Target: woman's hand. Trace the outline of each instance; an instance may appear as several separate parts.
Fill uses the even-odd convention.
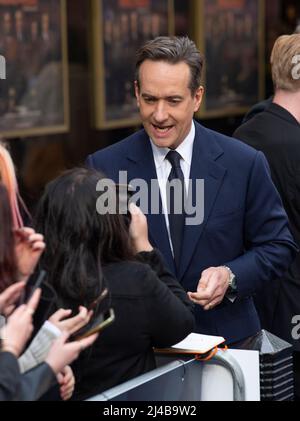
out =
[[[70,364],[76,359],[77,359],[80,353],[81,352],[94,343],[98,336],[98,334],[94,334],[90,336],[79,341],[75,341],[67,343],[66,342],[69,336],[68,332],[64,332],[59,338],[54,341],[52,346],[47,356],[45,361],[51,368],[55,374],[60,373],[66,366]]]
[[[26,305],[23,305],[17,308],[9,318],[7,324],[3,328],[1,332],[2,340],[2,351],[6,352],[10,352],[18,358],[31,335],[33,330],[33,325],[32,318],[40,300],[41,290],[37,289],[31,298]]]
[[[15,303],[20,297],[23,291],[25,286],[25,282],[19,282],[12,285],[3,291],[0,295],[0,314],[5,315],[3,316],[7,317],[12,313],[15,308]]]
[[[26,282],[31,274],[33,273],[41,255],[45,248],[44,238],[42,234],[38,234],[31,228],[25,227],[15,231],[16,242],[15,249],[16,256],[18,269],[21,280]]]
[[[75,385],[75,378],[72,370],[70,366],[66,366],[57,376],[57,380],[60,386],[60,391],[61,399],[65,401],[70,399],[72,396],[74,391]]]
[[[143,213],[135,204],[131,203],[129,205],[129,210],[131,214],[131,222],[129,230],[130,236],[133,242],[136,254],[143,251],[152,251],[153,249],[149,241],[148,236],[148,228],[146,216]]]
[[[48,320],[51,323],[56,326],[59,330],[69,332],[67,333],[71,334],[75,332],[87,324],[90,320],[93,314],[92,310],[88,311],[85,307],[79,306],[79,313],[73,317],[69,317],[72,311],[70,310],[60,309],[53,314]]]

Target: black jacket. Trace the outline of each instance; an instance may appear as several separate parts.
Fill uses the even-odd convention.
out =
[[[153,347],[168,347],[180,341],[192,332],[194,326],[193,307],[186,294],[180,285],[166,269],[161,256],[157,250],[150,253],[141,253],[140,258],[145,262],[126,262],[114,263],[104,267],[104,274],[111,293],[112,306],[115,312],[115,322],[102,332],[93,347],[82,355],[74,365],[74,369],[77,382],[74,399],[85,399],[155,368]]]
[[[292,233],[299,246],[300,242],[300,123],[285,109],[273,102],[266,110],[258,114],[235,131],[234,136],[265,154],[270,166],[273,181],[281,196],[286,211],[288,215]],[[294,345],[295,350],[300,351],[300,343],[292,338],[291,332],[293,328],[292,319],[294,315],[300,314],[300,255],[298,254],[286,275],[272,284],[272,288],[268,286],[257,294],[256,303],[263,327]]]

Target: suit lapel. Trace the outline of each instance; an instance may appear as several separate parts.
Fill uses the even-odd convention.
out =
[[[186,225],[184,234],[183,245],[181,255],[180,267],[178,275],[180,281],[185,273],[191,260],[196,247],[204,230],[221,186],[227,169],[220,165],[216,162],[217,158],[223,154],[223,150],[216,142],[212,133],[196,123],[196,131],[191,169],[190,180],[192,180],[192,190],[193,206],[196,206],[196,180],[204,180],[204,203],[197,202],[197,206],[204,206],[204,219],[202,223],[197,225]],[[189,190],[189,195],[192,193]]]
[[[159,196],[159,208],[162,209],[161,198],[159,192],[156,170],[151,145],[148,136],[144,130],[138,132],[132,148],[128,151],[127,158],[130,162],[128,166],[128,181],[131,182],[135,179],[140,179],[146,181],[148,188],[148,210],[147,215],[149,236],[151,243],[161,251],[165,258],[166,262],[171,270],[175,273],[175,265],[170,247],[168,234],[165,222],[165,218],[163,212],[161,211],[157,214],[151,214],[151,179],[156,185],[156,190]]]
[[[193,153],[190,178],[193,182],[192,187],[193,206],[195,206],[196,194],[196,185],[195,180],[204,180],[204,219],[202,223],[198,225],[186,225],[185,228],[179,271],[176,275],[180,281],[185,273],[191,260],[196,247],[204,230],[210,215],[227,170],[215,161],[223,154],[223,150],[216,141],[212,133],[197,123],[195,123],[196,131]],[[162,211],[157,214],[151,214],[151,191],[150,187],[152,179],[157,181],[157,177],[152,150],[148,135],[143,130],[138,132],[134,142],[127,155],[128,165],[128,181],[131,182],[135,179],[144,179],[148,186],[148,201],[149,207],[147,215],[149,234],[150,239],[153,245],[161,251],[170,269],[176,274],[174,261],[170,247],[168,234],[165,222],[165,218]],[[160,209],[162,209],[160,195],[159,202]]]

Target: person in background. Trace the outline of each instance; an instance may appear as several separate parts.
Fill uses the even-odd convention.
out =
[[[253,106],[244,117],[242,123],[243,124],[245,123],[257,114],[265,110],[272,104],[274,97],[273,95],[271,96],[265,100],[261,101]],[[294,34],[300,34],[300,21],[299,21],[294,32]]]
[[[266,110],[257,115],[237,129],[234,134],[236,138],[264,153],[268,160],[273,180],[280,194],[289,219],[291,230],[297,243],[300,244],[300,149],[299,145],[300,133],[300,64],[300,34],[280,36],[275,42],[271,56],[272,76],[275,90],[275,94],[272,102]],[[259,291],[256,297],[256,305],[264,328],[293,344],[294,348],[295,378],[296,382],[296,397],[300,400],[300,344],[299,339],[293,336],[294,316],[300,314],[300,255],[298,254],[286,273],[280,279],[274,280],[271,287],[267,287]]]

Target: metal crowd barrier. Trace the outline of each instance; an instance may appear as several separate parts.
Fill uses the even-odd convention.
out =
[[[205,362],[189,358],[179,359],[158,357],[159,364],[164,364],[153,370],[106,391],[89,399],[89,401],[201,401],[202,380],[203,364],[215,364],[223,367],[230,372],[233,382],[233,401],[245,401],[245,381],[243,373],[239,364],[230,354],[221,350],[210,360]]]

